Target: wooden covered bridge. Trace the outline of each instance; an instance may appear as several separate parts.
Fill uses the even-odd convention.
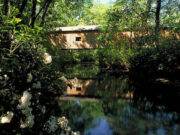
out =
[[[92,25],[90,26],[78,26],[62,27],[58,27],[56,28],[48,34],[48,38],[49,38],[51,44],[55,46],[59,46],[63,49],[95,49],[98,47],[98,43],[97,38],[102,32],[101,33],[100,28],[103,26],[97,25]],[[142,33],[138,31],[134,32],[130,31],[126,29],[122,32],[116,32],[118,33],[114,35],[117,43],[118,44],[121,40],[122,39],[138,38],[142,36]],[[161,35],[164,37],[167,37],[172,36],[172,32],[170,32],[171,30],[167,29],[167,28],[161,31]],[[180,37],[179,33],[175,33],[173,32],[178,40]],[[153,32],[149,32],[147,35],[151,34]]]
[[[98,44],[97,39],[96,39],[99,34],[99,30],[100,26],[92,25],[94,26],[78,26],[64,27],[60,27],[56,28],[53,32],[48,35],[50,40],[51,44],[55,46],[60,45],[62,49],[94,49],[98,47]]]

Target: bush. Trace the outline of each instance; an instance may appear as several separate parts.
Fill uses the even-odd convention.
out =
[[[56,102],[55,98],[61,94],[62,86],[55,72],[52,67],[51,60],[46,61],[44,56],[45,50],[42,45],[44,40],[41,35],[42,28],[31,29],[26,26],[18,27],[18,31],[15,30],[14,33],[11,33],[11,38],[4,39],[3,35],[7,35],[9,32],[1,33],[0,40],[0,44],[3,46],[0,46],[0,99],[1,104],[0,111],[0,123],[7,122],[4,124],[0,124],[1,131],[0,132],[2,134],[16,134],[20,133],[25,134],[31,133],[32,134],[39,134],[40,129],[42,131],[45,123],[49,118],[49,114],[55,114],[54,110],[51,109],[51,104]],[[12,114],[13,116],[9,123],[2,118],[7,113]]]
[[[99,49],[98,53],[99,61],[101,67],[104,67],[112,69],[128,69],[129,67],[129,58],[133,56],[133,49],[128,48],[124,47],[114,48],[108,47],[106,47],[102,49]]]
[[[167,44],[167,42],[163,44],[161,43],[159,46],[155,47],[142,48],[139,50],[137,50],[137,52],[135,56],[130,58],[131,70],[136,71],[154,72],[163,71],[171,72],[175,70],[176,70],[180,63],[180,50],[179,41],[177,41],[173,43],[175,44]]]
[[[47,41],[46,46],[51,54],[54,56],[54,64],[59,65],[70,64],[87,62],[96,62],[97,60],[97,50],[93,50],[89,49],[85,50],[81,49],[83,50],[72,50],[66,49],[68,50],[64,50],[59,46],[53,46],[49,43]]]

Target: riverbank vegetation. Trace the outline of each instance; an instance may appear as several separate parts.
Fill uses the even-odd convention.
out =
[[[109,70],[137,72],[154,74],[167,73],[179,74],[180,60],[180,13],[178,0],[146,0],[138,0],[134,1],[124,0],[118,0],[112,5],[106,5],[94,3],[90,0],[79,1],[69,0],[22,0],[18,1],[8,0],[0,1],[0,100],[1,104],[0,109],[0,124],[1,134],[42,134],[59,134],[63,130],[69,134],[75,134],[68,128],[63,128],[57,125],[57,110],[52,108],[53,103],[53,108],[57,108],[55,97],[62,94],[64,87],[62,83],[58,78],[66,74],[62,72],[66,64],[89,62],[94,63],[104,69]],[[76,26],[79,25],[100,25],[104,26],[101,31],[101,35],[97,38],[100,47],[95,50],[80,50],[79,52],[75,50],[64,51],[59,47],[51,46],[45,36],[47,32],[53,28],[61,26]],[[93,76],[100,72],[98,68],[92,68],[95,72]],[[128,36],[116,35],[124,32],[128,32]],[[53,117],[48,116],[50,113]],[[75,70],[80,69],[75,67]]]
[[[112,70],[116,69],[121,70],[129,70],[134,68],[134,63],[139,57],[139,61],[144,58],[145,52],[151,50],[154,56],[159,58],[156,59],[161,59],[158,51],[163,52],[165,45],[168,51],[168,49],[171,45],[176,48],[178,53],[179,37],[180,39],[179,30],[179,12],[178,1],[155,1],[151,0],[145,1],[125,1],[117,0],[112,7],[103,7],[103,13],[96,11],[97,15],[93,14],[94,20],[98,21],[98,23],[89,21],[82,23],[85,25],[99,24],[105,26],[101,28],[101,34],[97,38],[100,48],[95,50],[80,50],[64,51],[57,47],[51,47],[52,51],[55,56],[59,56],[59,60],[58,63],[81,63],[86,61],[93,62],[100,65],[103,68],[107,68],[108,70]],[[88,20],[86,14],[88,10],[95,10],[93,6],[91,9],[84,8],[85,11],[81,15],[79,20]],[[101,18],[104,22],[99,21],[99,14],[104,14]],[[166,51],[166,55],[171,56],[172,52]],[[78,21],[76,25],[81,25]],[[141,63],[142,66],[147,63]],[[150,58],[146,57],[147,61]],[[92,15],[90,11],[89,16]],[[101,5],[95,5],[96,7]],[[175,55],[171,57],[176,57]]]

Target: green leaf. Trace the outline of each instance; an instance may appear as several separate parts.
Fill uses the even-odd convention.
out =
[[[16,23],[18,23],[22,21],[23,20],[19,18],[15,18]]]

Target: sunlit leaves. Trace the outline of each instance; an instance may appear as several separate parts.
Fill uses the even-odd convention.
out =
[[[15,18],[15,17],[7,23],[14,25],[15,25],[22,21],[23,20],[19,18]]]
[[[99,4],[97,4],[95,5],[90,8],[88,8],[83,11],[82,12],[82,13],[78,21],[78,24],[81,25],[106,25],[107,23],[107,11],[110,7],[107,5]]]

